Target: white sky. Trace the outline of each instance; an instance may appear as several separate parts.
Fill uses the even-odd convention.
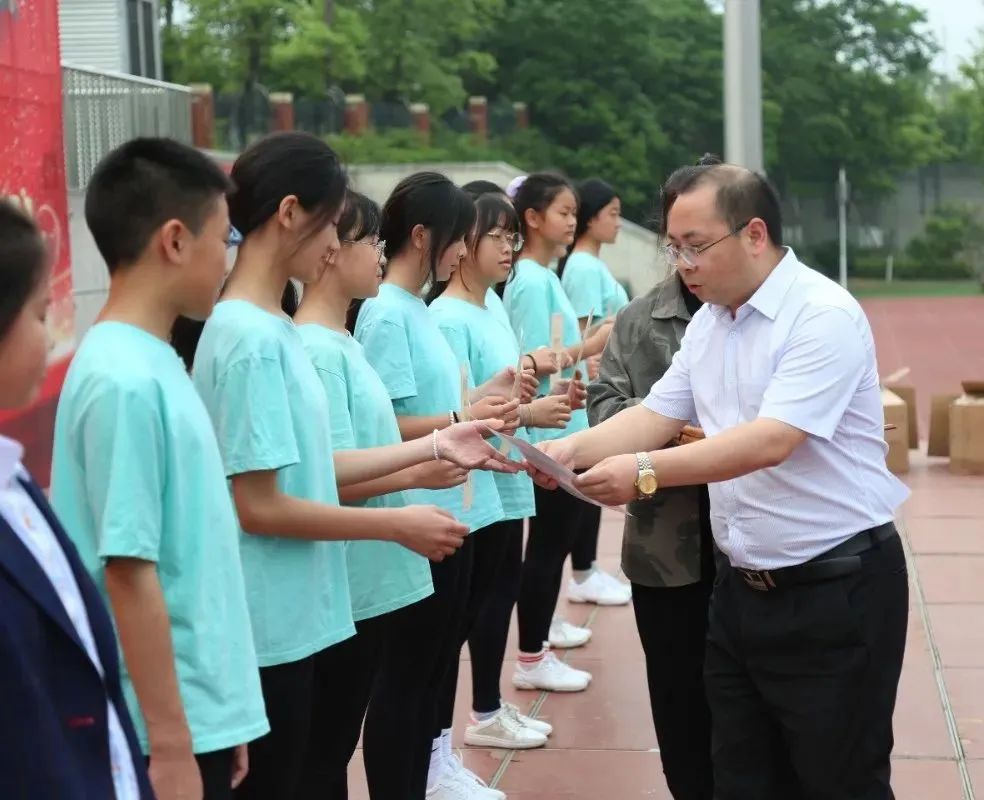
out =
[[[981,36],[981,30],[984,26],[984,0],[908,0],[914,5],[928,12],[928,22],[943,50],[935,63],[938,69],[949,74],[955,73],[960,62],[972,53]]]

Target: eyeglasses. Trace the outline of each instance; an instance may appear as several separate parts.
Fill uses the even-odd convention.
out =
[[[228,234],[225,241],[227,249],[240,246],[242,244],[244,237],[235,227],[230,226]]]
[[[364,240],[342,240],[339,244],[353,246],[361,244],[372,247],[376,252],[377,260],[382,261],[385,253],[386,241],[382,240],[375,242]]]
[[[675,267],[682,258],[684,263],[691,267],[696,267],[698,257],[717,244],[739,233],[750,224],[750,220],[736,227],[720,238],[708,244],[698,247],[687,245],[679,248],[671,244],[665,245],[662,250],[668,262]]]
[[[523,236],[518,233],[506,233],[502,231],[489,231],[486,235],[494,239],[497,245],[501,247],[507,246],[514,252],[521,252],[524,242]]]

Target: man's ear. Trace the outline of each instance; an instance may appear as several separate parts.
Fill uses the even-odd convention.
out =
[[[158,230],[157,235],[161,252],[166,260],[173,263],[180,263],[184,259],[189,247],[190,231],[179,219],[169,219]]]

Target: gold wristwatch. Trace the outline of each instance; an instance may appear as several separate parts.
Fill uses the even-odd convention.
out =
[[[657,491],[659,484],[648,453],[644,452],[638,452],[636,456],[638,468],[638,473],[635,485],[638,495],[638,499],[651,499]]]

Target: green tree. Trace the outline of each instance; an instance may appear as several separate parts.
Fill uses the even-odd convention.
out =
[[[767,165],[771,175],[785,192],[796,192],[815,185],[832,186],[839,166],[847,167],[856,195],[875,197],[890,193],[897,172],[936,160],[945,152],[943,134],[927,96],[934,43],[919,28],[926,21],[923,12],[904,2],[879,0],[767,0],[763,4],[763,93],[773,112],[771,127],[776,140]]]
[[[495,74],[496,60],[486,51],[474,46],[480,32],[488,28],[502,9],[502,0],[336,0],[338,9],[347,8],[358,14],[365,23],[368,35],[366,51],[365,93],[372,99],[402,102],[427,102],[435,116],[462,104],[466,98],[463,75],[467,74],[489,79]]]

